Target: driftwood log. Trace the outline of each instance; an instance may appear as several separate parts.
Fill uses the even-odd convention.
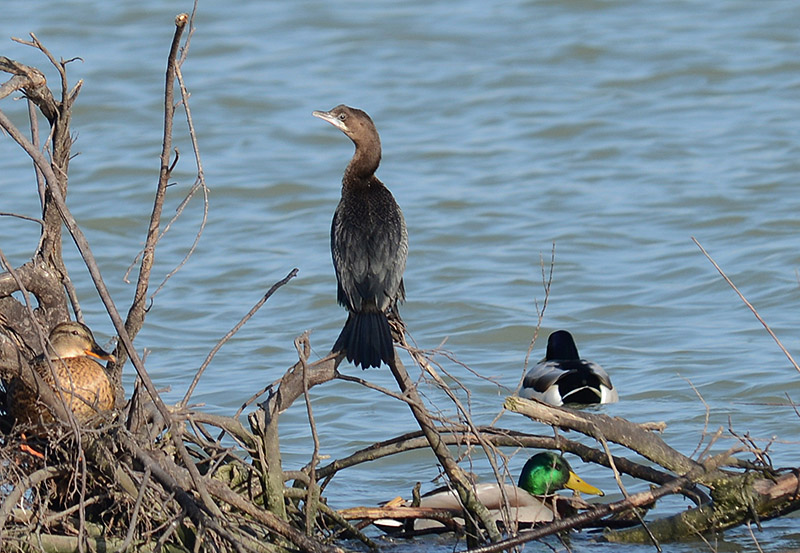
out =
[[[798,471],[774,471],[760,450],[744,440],[737,450],[690,458],[668,446],[658,434],[659,424],[638,424],[618,418],[553,407],[511,396],[504,407],[553,428],[552,435],[536,435],[475,423],[459,398],[453,374],[447,383],[433,357],[402,343],[422,378],[413,381],[398,357],[391,369],[400,391],[383,390],[356,377],[338,373],[341,356],[331,355],[314,362],[309,359],[310,345],[307,334],[297,338],[298,361],[278,380],[244,401],[240,411],[230,416],[213,415],[188,407],[192,392],[217,351],[275,293],[296,275],[296,268],[275,283],[212,349],[177,406],[165,406],[133,343],[147,316],[153,263],[163,231],[161,220],[171,175],[179,158],[172,148],[173,125],[178,107],[186,116],[186,131],[192,140],[198,177],[182,202],[206,188],[181,66],[187,58],[192,18],[184,13],[175,18],[175,33],[166,58],[163,147],[154,176],[154,204],[139,263],[134,296],[124,319],[110,296],[88,242],[65,204],[72,144],[71,111],[82,85],[69,86],[67,61],[55,58],[35,36],[16,42],[37,49],[58,71],[60,81],[52,89],[41,71],[0,55],[0,71],[7,76],[0,86],[0,127],[35,164],[32,192],[41,197],[41,217],[17,215],[41,226],[41,237],[27,264],[11,268],[0,247],[0,376],[4,383],[16,377],[38,391],[41,402],[60,421],[34,443],[41,456],[20,449],[25,429],[9,418],[4,395],[0,393],[0,474],[5,485],[0,490],[0,550],[81,551],[342,551],[343,538],[356,539],[373,551],[381,547],[361,530],[377,517],[431,517],[449,521],[452,514],[369,506],[337,513],[326,505],[326,484],[351,467],[416,448],[430,449],[469,512],[465,529],[473,551],[499,551],[558,532],[591,526],[605,529],[604,539],[619,542],[664,542],[783,515],[798,508]],[[475,498],[467,477],[456,461],[460,456],[484,457],[499,481],[508,479],[503,449],[557,449],[654,485],[647,493],[625,494],[621,501],[588,505],[579,514],[528,530],[502,535]],[[81,309],[61,253],[64,227],[77,247],[118,336],[116,363],[106,367],[120,393],[114,416],[99,427],[84,428],[31,367],[32,357],[44,351],[49,329],[68,318],[82,319]],[[392,438],[320,465],[318,438],[307,391],[337,378],[373,390],[387,401],[406,402],[422,431]],[[305,402],[315,447],[309,463],[300,470],[285,471],[281,458],[279,423],[281,414],[302,398]],[[439,388],[458,411],[458,423],[433,418],[416,387],[423,385]],[[642,515],[661,497],[680,493],[696,504],[694,508],[652,521]],[[3,100],[16,93],[27,100],[33,139],[17,129],[3,110]],[[129,359],[138,379],[129,398],[120,385],[122,371]],[[610,453],[609,441],[646,458],[648,466]],[[558,430],[568,428],[586,439],[566,439]]]

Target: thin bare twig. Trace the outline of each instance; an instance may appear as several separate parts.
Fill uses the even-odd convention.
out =
[[[614,476],[616,482],[625,499],[629,499],[630,495],[624,485],[621,479],[620,473],[616,466],[614,459],[607,442],[598,428],[598,434],[595,436],[601,444],[606,455]],[[658,553],[662,553],[662,549],[658,541],[644,520],[638,508],[632,508],[632,512],[648,536],[648,537]]]
[[[187,57],[191,38],[194,32],[194,18],[197,7],[196,1],[188,23],[189,28],[184,46],[180,48],[180,58],[169,57],[174,62],[170,65],[178,82],[181,95],[181,100],[178,105],[182,105],[186,116],[189,135],[191,141],[197,169],[197,176],[194,184],[176,209],[176,213],[153,240],[153,247],[161,241],[172,226],[181,216],[185,208],[198,190],[203,190],[203,213],[201,222],[192,244],[182,259],[173,269],[169,271],[149,297],[149,303],[152,303],[155,297],[164,287],[169,280],[184,266],[195,251],[207,222],[209,207],[208,190],[205,180],[199,147],[191,113],[189,102],[190,95],[183,79],[181,68]],[[159,181],[159,192],[163,184],[166,191],[167,181],[178,161],[179,154],[176,149],[174,161],[167,170],[165,179]],[[168,97],[165,102],[166,110],[170,117],[174,117],[174,110],[173,99]],[[146,245],[126,272],[124,279],[126,279],[137,259],[142,256],[143,264],[147,249]],[[168,96],[172,93],[171,85],[169,85]],[[165,133],[172,130],[165,127]],[[164,158],[164,153],[162,149],[162,162]],[[161,195],[162,204],[165,197]],[[177,55],[176,51],[170,53]]]
[[[127,550],[133,539],[137,523],[138,514],[141,507],[144,496],[149,483],[151,472],[151,467],[146,465],[145,471],[142,477],[140,487],[129,523],[129,527],[124,540],[117,549],[115,553],[121,553]]]
[[[146,299],[152,268],[154,263],[155,249],[158,242],[161,216],[172,167],[170,159],[172,148],[172,134],[174,115],[174,84],[176,72],[176,58],[181,41],[181,37],[189,19],[187,14],[181,14],[175,18],[175,30],[168,57],[165,84],[163,138],[158,182],[146,238],[134,297],[125,322],[126,333],[135,336],[142,327],[146,310]],[[119,346],[116,353],[119,360],[117,365],[121,366],[124,362],[124,350]]]
[[[421,370],[430,375],[434,380],[440,389],[442,389],[456,408],[472,431],[476,441],[482,448],[498,483],[502,484],[505,479],[501,476],[493,450],[490,445],[483,437],[472,420],[469,410],[465,408],[461,402],[452,390],[436,371],[424,356],[417,355],[415,351],[409,348],[408,344],[404,343]],[[499,489],[503,498],[503,505],[508,506],[509,504],[505,486],[500,485]],[[508,520],[508,512],[506,507],[503,513],[506,520]],[[466,387],[462,386],[462,389],[469,393]],[[459,382],[455,378],[454,381]]]
[[[467,476],[461,468],[455,461],[442,440],[441,436],[432,421],[415,386],[411,381],[396,351],[393,359],[389,366],[392,373],[402,392],[408,395],[409,400],[408,404],[413,414],[438,460],[446,472],[467,512],[479,520],[483,529],[493,542],[500,541],[501,536],[488,511],[484,505],[479,502],[474,491],[470,486]]]
[[[299,337],[294,342],[302,368],[303,378],[303,388],[308,420],[312,436],[313,446],[312,457],[307,466],[309,479],[305,503],[305,509],[306,535],[311,536],[314,528],[319,498],[319,487],[316,481],[316,469],[319,459],[320,444],[312,409],[309,393],[308,366],[307,360],[310,350],[310,345],[308,341],[308,330]]]
[[[553,280],[555,261],[555,252],[556,246],[553,242],[551,250],[551,254],[549,274],[545,274],[545,264],[543,259],[540,254],[540,261],[542,276],[542,282],[544,287],[545,295],[541,310],[537,308],[537,324],[534,330],[534,335],[532,338],[525,356],[522,375],[517,386],[517,391],[521,388],[524,377],[528,370],[530,354],[531,354],[538,337],[538,335],[549,300],[550,292]]]
[[[692,237],[693,242],[698,246],[701,251],[717,270],[726,282],[727,282],[766,330],[797,371],[800,372],[800,368],[791,355],[776,335],[769,326],[762,318],[754,307],[745,297],[720,267],[713,259],[699,242],[696,238]]]
[[[214,346],[207,356],[205,360],[198,370],[184,397],[178,405],[181,408],[186,406],[204,371],[221,347],[246,324],[273,294],[281,287],[287,283],[298,274],[298,269],[294,268],[288,275],[271,286],[271,287],[265,294],[231,330]]]
[[[174,216],[165,226],[157,240],[160,241],[179,217],[198,189],[203,191],[203,213],[201,221],[193,242],[183,258],[164,278],[157,288],[150,296],[151,303],[155,297],[163,288],[171,277],[175,275],[188,261],[197,247],[208,219],[209,204],[208,189],[205,180],[199,147],[188,101],[189,94],[184,82],[179,63],[176,69],[176,75],[181,93],[182,103],[186,115],[189,134],[197,166],[197,177],[194,184],[184,199],[178,207]],[[184,48],[184,55],[188,45],[188,38],[187,44]]]
[[[44,221],[39,218],[8,212],[0,212],[0,216],[18,218],[24,220],[35,222],[44,227]]]
[[[405,402],[410,401],[406,395],[397,393],[372,383],[364,379],[354,376],[337,372],[334,378],[344,381],[359,384],[369,389],[376,391],[393,398]]]
[[[688,457],[693,457],[699,450],[703,443],[705,435],[706,437],[710,418],[710,408],[699,391],[689,379],[683,378],[690,386],[700,400],[703,404],[705,409],[705,418],[703,430],[698,444],[693,452]]]

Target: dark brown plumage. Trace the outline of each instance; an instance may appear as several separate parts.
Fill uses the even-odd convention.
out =
[[[68,407],[80,422],[85,422],[101,411],[111,410],[114,406],[115,400],[114,388],[103,367],[93,359],[113,360],[113,356],[100,348],[87,326],[77,322],[59,323],[51,332],[48,341],[48,351],[49,365],[44,353],[33,360],[33,368],[38,374],[56,393],[61,392]],[[54,418],[42,401],[38,401],[38,394],[18,377],[10,381],[8,393],[8,405],[10,413],[20,422],[33,424],[53,422]]]
[[[341,198],[333,218],[331,232],[331,250],[338,283],[338,302],[348,309],[348,318],[332,350],[343,351],[351,362],[364,368],[379,367],[382,362],[389,364],[394,360],[393,340],[388,318],[399,320],[397,304],[405,299],[403,276],[408,250],[407,230],[402,213],[392,194],[375,175],[381,159],[380,138],[372,120],[363,110],[340,105],[327,112],[314,111],[313,115],[330,123],[350,138],[355,146],[355,152],[344,173]]]

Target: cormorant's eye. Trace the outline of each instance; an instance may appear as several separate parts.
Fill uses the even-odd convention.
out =
[[[340,113],[338,117],[339,120],[341,121],[345,121],[347,117],[348,116],[344,113]]]

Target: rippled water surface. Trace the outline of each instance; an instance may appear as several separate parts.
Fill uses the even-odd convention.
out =
[[[196,253],[158,295],[136,344],[147,353],[147,369],[170,401],[177,401],[210,349],[274,283],[296,266],[300,272],[219,352],[193,398],[215,412],[231,413],[256,391],[280,376],[296,357],[292,339],[309,328],[316,357],[326,354],[345,318],[337,304],[327,234],[352,144],[309,113],[344,102],[368,110],[380,130],[385,154],[379,173],[404,210],[410,234],[404,318],[421,348],[444,347],[489,382],[442,358],[445,368],[469,387],[475,421],[489,423],[509,391],[517,385],[544,298],[541,263],[556,248],[552,287],[533,358],[542,357],[545,335],[558,327],[572,330],[582,353],[606,366],[620,392],[620,402],[604,411],[636,421],[665,421],[667,443],[687,454],[695,451],[709,410],[709,430],[729,426],[770,446],[776,465],[796,465],[798,418],[786,399],[800,400],[800,375],[692,241],[702,243],[792,352],[799,352],[798,321],[800,118],[800,4],[794,1],[748,2],[585,0],[483,2],[200,2],[184,72],[209,190],[209,219]],[[156,182],[161,139],[164,67],[176,13],[192,9],[188,2],[5,1],[0,22],[0,54],[45,68],[43,56],[6,38],[34,32],[59,58],[81,57],[69,65],[72,82],[84,79],[73,122],[78,156],[71,163],[69,203],[89,238],[118,306],[126,310],[134,289],[122,279],[144,238]],[[416,428],[405,406],[361,387],[337,381],[312,391],[323,454],[338,458],[366,445]],[[436,475],[434,458],[420,451],[353,469],[332,481],[327,493],[335,507],[376,504]],[[37,216],[31,165],[5,135],[0,140],[2,210]],[[162,277],[178,264],[191,244],[202,216],[202,202],[196,198],[158,247],[156,273]],[[298,403],[281,421],[285,464],[292,469],[307,462],[312,448],[304,407]],[[38,227],[26,221],[0,217],[0,248],[18,266],[36,247]],[[69,264],[94,333],[108,340],[112,328],[73,248],[68,248]],[[800,548],[800,525],[788,518],[767,523],[757,537],[764,550]],[[176,138],[181,155],[165,216],[169,218],[195,179],[190,144],[184,133]],[[757,551],[748,529],[737,529],[711,545],[721,551]],[[610,472],[576,462],[577,472],[619,497]],[[583,533],[569,543],[573,551],[612,551]],[[394,389],[387,370],[366,371],[342,370]],[[23,126],[25,104],[5,99],[0,108]],[[544,432],[514,414],[503,414],[498,425]],[[449,552],[450,543],[428,539],[409,546]],[[665,551],[709,550],[699,542],[665,547]],[[652,548],[614,546],[612,550],[638,553]],[[725,437],[711,451],[722,451],[734,442]],[[512,460],[512,472],[526,459],[524,452]],[[488,467],[477,463],[475,471],[488,478]]]

